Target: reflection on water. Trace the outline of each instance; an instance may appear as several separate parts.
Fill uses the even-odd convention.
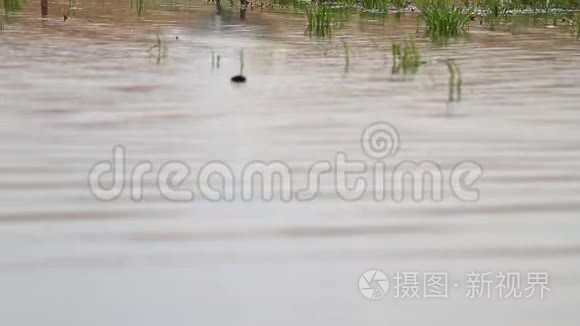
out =
[[[238,8],[222,1],[221,15],[216,15],[216,3],[159,1],[139,7],[131,2],[77,0],[73,14],[63,22],[61,7],[70,6],[67,2],[50,2],[49,16],[41,20],[37,1],[22,2],[18,13],[0,34],[0,149],[0,325],[109,325],[280,324],[345,325],[379,323],[445,325],[449,324],[574,325],[580,283],[578,279],[579,227],[580,93],[578,89],[580,45],[572,34],[555,28],[529,27],[517,33],[495,32],[475,21],[469,34],[442,46],[417,33],[416,15],[402,13],[399,20],[350,17],[348,23],[325,39],[304,35],[308,20],[290,9],[249,7],[244,20],[240,20]],[[348,158],[373,161],[362,152],[358,139],[362,129],[377,120],[393,123],[401,133],[401,150],[388,164],[409,160],[438,162],[447,173],[456,161],[473,160],[485,168],[479,203],[463,203],[449,198],[441,203],[342,201],[334,196],[332,180],[322,180],[321,194],[314,202],[248,202],[214,203],[198,199],[187,203],[168,202],[161,197],[152,178],[145,178],[144,201],[136,202],[124,197],[114,202],[101,202],[92,197],[86,185],[88,171],[95,162],[110,159],[112,147],[120,143],[128,149],[127,165],[147,159],[155,165],[178,159],[191,165],[193,179],[202,163],[219,159],[238,169],[253,160],[282,160],[291,166],[297,180],[304,180],[310,162],[330,159],[338,152],[348,153]],[[467,271],[550,271],[552,290],[547,301],[466,301],[461,291],[445,302],[413,300],[368,302],[357,289],[359,275],[373,267],[391,274],[395,271],[446,271],[460,278]],[[412,40],[424,64],[408,79],[392,75],[392,45]],[[229,79],[240,72],[242,50],[245,85],[233,85]],[[154,52],[166,46],[168,54],[160,61]]]

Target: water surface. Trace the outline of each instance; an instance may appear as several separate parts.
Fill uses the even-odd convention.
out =
[[[8,325],[158,325],[227,324],[262,325],[444,324],[577,325],[576,309],[580,288],[579,194],[580,123],[580,45],[571,34],[539,26],[510,33],[475,25],[469,35],[442,47],[417,32],[415,15],[370,22],[355,17],[329,40],[304,36],[305,18],[287,9],[251,9],[243,22],[234,8],[216,16],[214,4],[202,2],[149,4],[141,15],[126,2],[79,1],[66,23],[60,14],[68,4],[50,2],[50,16],[40,20],[37,3],[27,2],[13,15],[6,17],[0,37],[0,147],[0,323]],[[87,174],[94,162],[110,159],[113,146],[120,144],[126,148],[128,165],[149,159],[157,168],[168,161],[181,160],[195,168],[210,160],[222,160],[238,169],[251,160],[282,160],[291,166],[296,179],[303,180],[312,161],[333,159],[338,151],[372,162],[361,150],[359,138],[363,128],[376,121],[388,121],[401,132],[401,149],[394,160],[435,160],[447,171],[460,160],[474,160],[486,169],[480,182],[481,198],[477,203],[464,203],[448,195],[442,203],[342,201],[334,194],[332,180],[323,180],[321,196],[311,202],[248,202],[214,203],[199,198],[187,203],[168,202],[160,196],[152,179],[146,180],[144,201],[134,203],[127,194],[115,202],[100,202],[88,192]],[[396,299],[391,295],[372,303],[359,293],[358,280],[364,271],[377,267],[392,276],[396,271],[445,271],[460,285],[447,300]],[[549,271],[552,291],[545,300],[465,300],[465,272],[470,271]],[[416,76],[392,76],[391,43],[414,39],[427,63]],[[446,59],[454,59],[463,73],[462,101],[449,104]],[[228,79],[240,71],[240,51],[244,51],[246,85],[232,85]],[[155,51],[149,51],[160,34],[168,51],[158,64]],[[348,43],[349,59],[347,66],[343,42]]]

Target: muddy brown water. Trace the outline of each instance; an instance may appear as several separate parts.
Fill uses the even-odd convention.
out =
[[[78,0],[69,20],[63,24],[60,3],[51,1],[49,18],[40,19],[37,3],[27,2],[17,14],[6,18],[0,36],[0,147],[0,325],[353,325],[357,324],[436,325],[577,325],[580,290],[579,189],[580,129],[580,43],[568,32],[540,27],[494,31],[475,25],[468,36],[443,47],[416,33],[415,16],[404,15],[398,23],[391,16],[386,22],[352,19],[346,28],[325,40],[304,36],[305,18],[288,10],[249,10],[244,22],[228,7],[217,17],[212,4],[171,2],[150,4],[140,18],[128,3]],[[147,159],[157,168],[169,161],[181,160],[196,169],[210,160],[222,160],[236,169],[253,160],[282,160],[292,167],[293,175],[302,182],[312,161],[334,159],[337,152],[372,163],[362,150],[358,139],[366,125],[383,120],[397,127],[401,138],[400,151],[390,162],[430,160],[439,163],[445,172],[462,159],[478,162],[486,171],[478,184],[481,198],[477,203],[464,203],[447,194],[442,203],[375,201],[366,197],[353,203],[336,198],[331,180],[323,178],[320,195],[310,202],[253,201],[211,202],[198,197],[192,202],[179,203],[163,200],[150,177],[145,178],[145,199],[134,203],[126,193],[115,202],[101,202],[91,195],[87,185],[88,171],[95,162],[110,159],[114,144],[126,147],[128,166]],[[396,299],[393,287],[382,300],[370,301],[359,293],[359,277],[368,269],[381,269],[393,280],[396,271],[449,273],[449,299]],[[549,272],[551,290],[544,299],[466,299],[466,274],[471,271]],[[392,76],[390,43],[414,38],[426,63],[415,76]],[[451,57],[461,69],[463,81],[461,102],[448,103],[448,71],[444,61]],[[158,65],[155,51],[148,53],[159,32],[168,51]],[[231,85],[230,77],[239,73],[240,50],[244,51],[245,85]],[[343,42],[349,45],[348,67]]]

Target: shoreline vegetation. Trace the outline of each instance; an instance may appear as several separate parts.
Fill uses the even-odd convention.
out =
[[[330,36],[333,29],[342,26],[351,14],[367,15],[374,18],[382,16],[384,20],[390,15],[398,16],[404,13],[417,13],[419,27],[426,28],[428,34],[435,38],[455,37],[468,32],[473,22],[480,25],[486,24],[493,29],[498,25],[512,23],[524,17],[529,17],[542,23],[547,27],[553,27],[560,26],[569,27],[576,33],[576,37],[580,39],[580,0],[481,0],[477,1],[465,0],[460,4],[445,0],[420,0],[413,2],[402,0],[346,0],[316,1],[309,3],[298,0],[293,0],[289,6],[297,10],[305,11],[308,22],[307,34],[324,37]]]
[[[304,16],[307,21],[305,34],[317,37],[331,37],[337,29],[343,28],[354,14],[364,19],[385,21],[389,16],[399,17],[406,13],[417,14],[418,29],[424,29],[434,39],[455,37],[468,32],[473,24],[477,24],[494,29],[498,26],[530,20],[535,24],[542,24],[547,27],[564,27],[574,33],[580,39],[580,0],[412,0],[252,0],[241,0],[206,0],[215,4],[217,15],[221,14],[224,8],[240,10],[240,18],[244,19],[248,9],[281,8],[290,9]],[[0,12],[4,22],[22,8],[21,0],[0,0]],[[154,0],[128,0],[129,5],[140,16],[146,12],[147,7],[157,2]],[[68,8],[59,8],[65,21],[69,18],[78,0],[68,0]],[[47,0],[41,0],[39,14],[46,18],[49,9]],[[4,25],[0,22],[0,32]]]

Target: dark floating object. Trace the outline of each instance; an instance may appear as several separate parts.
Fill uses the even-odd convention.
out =
[[[238,83],[244,83],[246,82],[246,78],[243,74],[244,70],[244,61],[243,50],[241,50],[240,53],[240,72],[239,74],[234,76],[231,78],[231,82]],[[246,0],[240,0],[243,1],[248,1]]]
[[[242,83],[246,82],[246,77],[242,75],[236,75],[231,78],[231,81],[235,83]]]

